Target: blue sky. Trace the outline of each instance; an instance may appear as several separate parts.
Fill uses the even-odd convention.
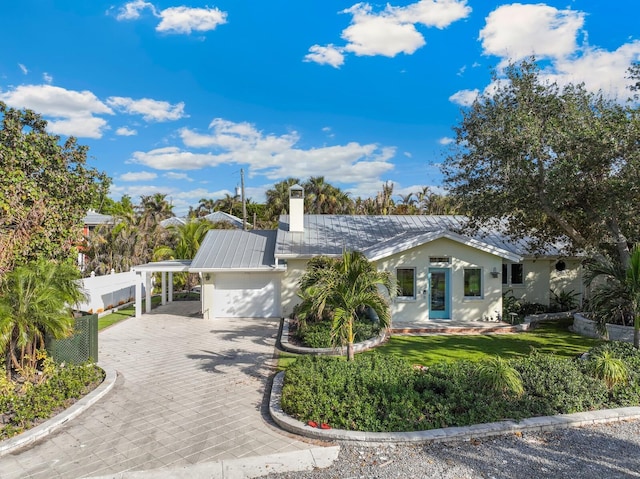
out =
[[[247,195],[260,202],[266,189],[286,177],[322,176],[354,196],[374,196],[384,181],[393,181],[396,194],[441,187],[440,167],[461,111],[479,93],[490,87],[492,69],[534,54],[545,63],[544,74],[560,83],[584,81],[589,89],[601,89],[614,98],[626,98],[624,72],[631,62],[640,60],[640,3],[636,0],[570,0],[528,4],[475,0],[435,0],[358,3],[351,1],[171,0],[122,2],[43,0],[22,0],[1,5],[0,99],[11,106],[39,111],[49,122],[49,131],[62,136],[72,135],[89,147],[89,163],[113,177],[112,198],[165,192],[180,215],[204,197],[214,199],[235,191],[243,168]]]

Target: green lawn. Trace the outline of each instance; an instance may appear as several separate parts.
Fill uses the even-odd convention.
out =
[[[553,322],[544,322],[531,331],[511,334],[477,335],[394,336],[389,341],[374,350],[382,353],[402,357],[414,364],[428,365],[443,361],[454,361],[462,359],[479,360],[492,356],[500,356],[504,358],[526,356],[534,349],[542,353],[553,354],[559,357],[571,358],[586,351],[601,341],[585,337],[571,332],[568,328],[572,323],[572,318]],[[278,370],[284,370],[294,362],[297,356],[291,353],[279,352]]]
[[[119,309],[119,310],[104,316],[98,319],[98,330],[101,330],[110,326],[125,319],[135,316],[135,304],[131,304],[125,308]],[[153,296],[151,300],[152,302],[152,308],[160,304],[161,300],[160,296]],[[144,312],[145,300],[142,300],[142,306]]]
[[[461,359],[479,360],[491,356],[499,356],[506,358],[528,355],[533,348],[542,353],[554,354],[559,357],[565,357],[570,358],[584,352],[600,342],[571,332],[568,328],[572,323],[572,318],[555,322],[542,323],[536,328],[527,332],[508,334],[484,335],[449,335],[427,336],[393,336],[385,345],[375,348],[378,352],[403,357],[414,364],[427,365],[442,361],[453,361]]]

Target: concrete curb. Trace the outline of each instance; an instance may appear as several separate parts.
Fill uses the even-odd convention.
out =
[[[451,441],[464,441],[476,438],[489,437],[515,433],[549,431],[556,429],[575,427],[634,419],[640,419],[640,407],[630,407],[570,414],[529,418],[519,421],[504,421],[461,427],[453,427],[421,431],[388,433],[384,432],[371,432],[351,431],[335,429],[324,430],[311,427],[285,414],[281,407],[282,388],[284,379],[284,372],[280,372],[274,377],[269,406],[269,412],[276,423],[285,430],[299,435],[322,440],[356,441],[366,443],[433,443]]]
[[[105,377],[102,383],[96,388],[88,394],[76,402],[70,407],[47,421],[12,438],[0,442],[0,457],[31,444],[49,435],[79,415],[90,407],[110,391],[115,384],[117,376],[116,370],[99,366],[105,371]]]
[[[87,479],[165,479],[169,477],[176,479],[239,479],[254,478],[273,473],[311,471],[317,468],[326,468],[332,465],[337,458],[340,450],[339,446],[330,446],[270,455],[250,457],[191,465],[187,466],[163,468],[145,471],[130,471],[102,476],[95,476]]]
[[[286,317],[283,321],[283,326],[281,330],[280,341],[281,346],[284,351],[300,354],[321,355],[326,355],[337,356],[346,354],[346,348],[342,347],[332,348],[310,348],[291,344],[288,339],[289,335],[289,321]],[[354,352],[357,353],[371,349],[381,344],[389,337],[388,330],[385,329],[376,337],[363,342],[354,344]]]

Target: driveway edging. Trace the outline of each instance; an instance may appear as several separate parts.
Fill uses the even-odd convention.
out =
[[[105,377],[102,383],[92,391],[77,401],[70,407],[41,424],[14,437],[0,442],[0,457],[31,444],[49,435],[85,411],[94,404],[111,390],[115,384],[117,376],[117,372],[113,369],[103,366],[99,366],[105,373]]]
[[[403,432],[374,432],[352,431],[336,429],[323,429],[313,428],[285,414],[281,407],[281,401],[284,376],[284,371],[277,374],[273,380],[269,404],[269,411],[273,419],[279,426],[288,431],[299,435],[316,439],[347,441],[369,443],[434,443],[450,441],[463,441],[475,438],[490,437],[514,433],[550,431],[563,428],[576,427],[634,419],[640,419],[640,407],[629,407],[560,415],[529,418],[518,421],[507,420],[503,421],[469,426],[451,427],[421,431]]]

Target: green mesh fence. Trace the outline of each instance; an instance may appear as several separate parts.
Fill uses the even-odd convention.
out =
[[[90,360],[94,362],[98,362],[98,318],[97,314],[80,316],[75,319],[75,332],[72,336],[62,339],[55,339],[51,337],[46,337],[46,348],[49,355],[58,363],[70,363],[79,364]]]

